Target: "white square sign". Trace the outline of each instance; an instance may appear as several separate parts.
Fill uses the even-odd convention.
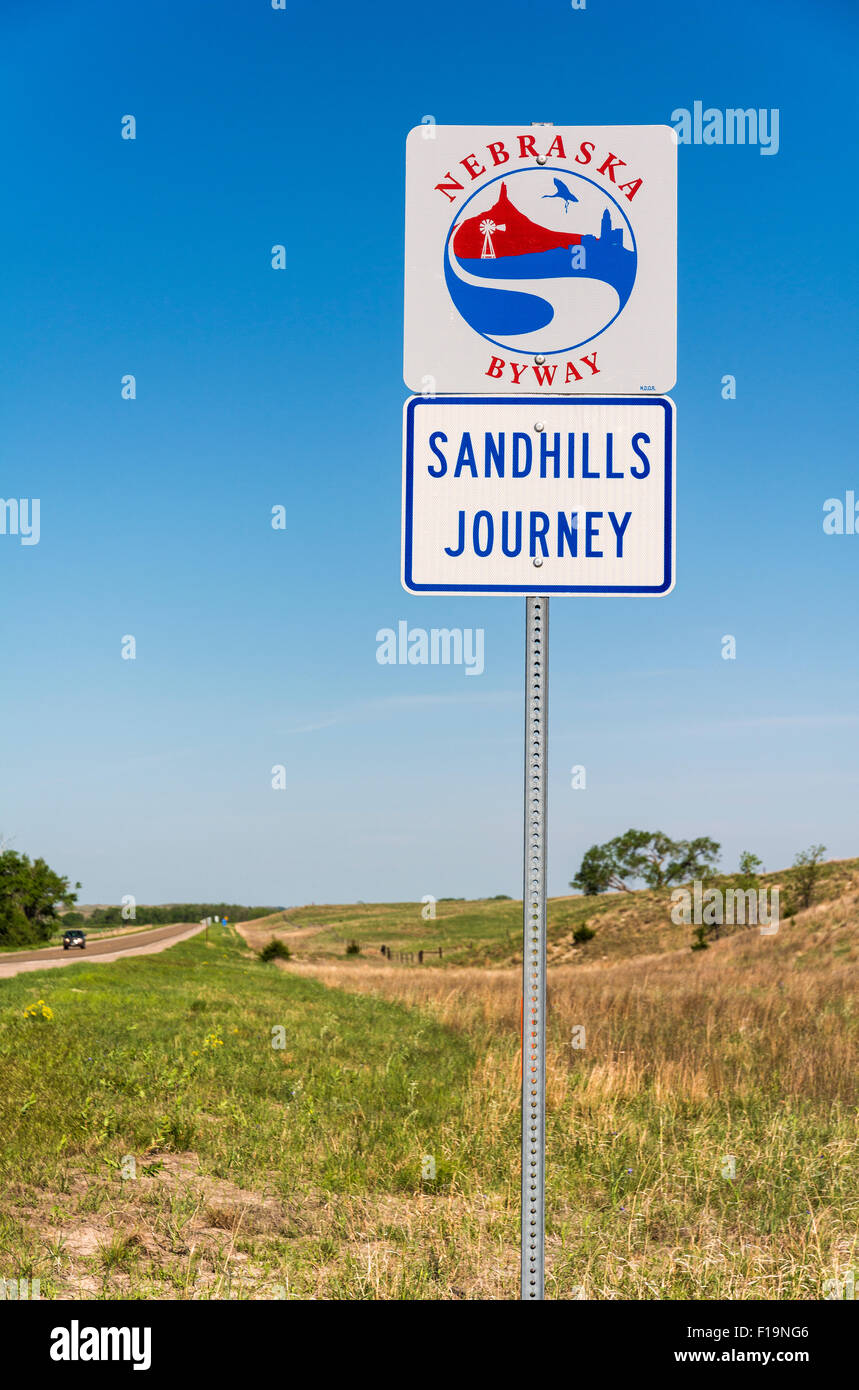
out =
[[[676,378],[676,133],[671,126],[426,126],[413,129],[407,138],[404,378],[409,388],[418,393],[580,394],[661,393],[672,389]]]
[[[674,405],[668,398],[489,397],[412,398],[405,404],[404,441],[402,583],[411,593],[657,595],[669,593],[674,580]]]

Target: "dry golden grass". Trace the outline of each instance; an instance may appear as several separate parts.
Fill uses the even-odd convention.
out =
[[[549,971],[549,1034],[547,1044],[549,1292],[555,1296],[650,1298],[821,1298],[824,1282],[859,1262],[859,1160],[856,1105],[859,1100],[859,1015],[855,1007],[859,939],[855,894],[800,916],[770,938],[750,929],[718,942],[705,952],[678,951],[619,964],[559,965]],[[476,1174],[460,1179],[465,1227],[472,1193],[484,1185],[490,1167],[508,1212],[516,1197],[516,1160],[510,1153],[511,1121],[518,1104],[519,971],[388,966],[359,962],[293,963],[284,968],[332,986],[403,1002],[468,1035],[478,1056],[463,1123],[481,1138],[469,1147],[461,1133],[440,1136],[440,1149],[451,1156],[472,1148]],[[586,1027],[585,1050],[571,1048],[572,1028]],[[735,1178],[722,1176],[728,1157],[735,1162]]]
[[[634,1094],[645,1081],[674,1090],[682,1076],[682,1090],[695,1095],[719,1095],[759,1085],[772,1090],[776,1080],[782,1095],[855,1103],[859,1097],[859,1029],[844,1026],[844,1009],[850,1018],[857,982],[859,935],[854,929],[855,897],[844,907],[811,910],[770,938],[749,930],[715,943],[707,952],[679,951],[618,964],[554,966],[549,973],[549,1059],[569,1073],[571,1029],[586,1027],[586,1072],[600,1076],[602,1085]],[[507,1037],[519,1026],[520,970],[514,969],[406,967],[346,961],[336,964],[294,962],[285,968],[334,986],[429,1007],[441,1023],[479,1036]]]

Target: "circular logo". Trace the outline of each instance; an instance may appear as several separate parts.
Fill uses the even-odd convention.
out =
[[[471,195],[452,223],[445,242],[445,278],[452,301],[465,322],[494,345],[526,355],[567,352],[584,345],[605,330],[623,310],[634,285],[637,263],[637,248],[631,224],[620,204],[594,181],[567,169],[544,166],[518,170],[495,178]]]

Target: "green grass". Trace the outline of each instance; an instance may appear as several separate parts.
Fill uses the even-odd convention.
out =
[[[355,938],[368,956],[378,955],[383,944],[397,951],[435,950],[442,945],[445,961],[462,964],[476,953],[490,946],[511,952],[521,931],[521,904],[513,901],[476,900],[472,901],[440,901],[435,905],[436,919],[422,919],[420,903],[392,903],[314,906],[287,910],[252,926],[269,929],[323,926],[308,937],[314,953],[321,955],[343,955],[350,941]]]
[[[331,990],[259,963],[230,928],[211,928],[209,948],[200,936],[155,956],[98,966],[77,965],[0,982],[0,1187],[19,1198],[20,1215],[7,1204],[0,1230],[0,1275],[10,1262],[29,1267],[51,1288],[52,1273],[37,1220],[28,1236],[27,1214],[48,1193],[70,1220],[89,1204],[98,1223],[121,1196],[144,1202],[157,1193],[158,1164],[170,1155],[192,1153],[203,1174],[292,1204],[318,1201],[318,1194],[420,1193],[422,1154],[437,1151],[441,1134],[454,1123],[472,1064],[468,1040],[400,1005]],[[114,1248],[126,1250],[123,1233],[108,1232],[95,1262],[123,1268]],[[53,1012],[51,1020],[25,1018],[23,1008],[42,998]],[[133,1184],[121,1178],[123,1157],[135,1155],[138,1175]],[[440,1192],[454,1175],[449,1164],[432,1187]],[[271,1046],[274,1028],[284,1028],[285,1048]],[[165,1273],[149,1258],[149,1277],[157,1283]]]
[[[0,1278],[40,1278],[43,1295],[106,1298],[513,1298],[518,1278],[519,984],[517,971],[368,967],[374,939],[395,945],[394,929],[441,930],[467,954],[501,949],[516,903],[439,903],[437,923],[423,923],[416,904],[302,909],[335,936],[330,961],[318,967],[337,987],[257,959],[231,929],[217,928],[155,955],[99,966],[85,960],[0,982]],[[840,904],[769,939],[745,932],[696,957],[689,950],[651,959],[553,969],[549,978],[547,1288],[551,1297],[644,1298],[820,1298],[825,1280],[857,1266],[859,1018],[851,994],[857,947],[855,904],[846,896]],[[664,930],[659,895],[635,894],[595,903],[558,902],[551,935],[557,947],[580,909],[599,916],[596,937],[638,943]],[[854,884],[854,866],[831,866],[822,901]],[[587,1049],[571,1049],[571,1029],[587,1024]],[[24,1009],[42,999],[54,1016],[25,1018]],[[435,1180],[420,1175],[425,1154],[436,1159]],[[351,936],[365,946],[361,958],[343,955]],[[725,1154],[736,1156],[736,1177],[721,1175]],[[253,927],[267,941],[272,923]],[[279,1027],[286,1046],[271,1047]]]

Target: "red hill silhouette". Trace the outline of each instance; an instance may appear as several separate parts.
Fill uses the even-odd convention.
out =
[[[539,252],[581,244],[581,233],[551,231],[533,222],[516,208],[509,199],[506,184],[502,182],[498,200],[491,209],[461,223],[454,232],[453,249],[455,256],[466,259],[481,258],[486,233],[480,231],[480,224],[486,219],[493,221],[498,229],[491,234],[495,257]]]

